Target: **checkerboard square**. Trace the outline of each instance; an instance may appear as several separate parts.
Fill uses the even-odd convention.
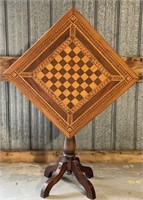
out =
[[[60,53],[60,55],[63,59],[67,54],[64,50]]]
[[[77,63],[81,60],[76,54],[76,56],[71,59],[76,63]]]
[[[87,93],[90,93],[92,90],[90,86],[89,86],[85,89]]]
[[[51,72],[54,76],[57,72],[57,71],[54,67],[51,71]],[[46,75],[48,73],[47,71]],[[45,69],[46,69],[46,68],[45,67]]]
[[[63,59],[59,62],[60,64],[60,65],[64,67],[66,65],[66,61]]]
[[[86,64],[89,68],[94,65],[93,64],[91,61],[90,61],[89,60]]]
[[[101,81],[98,77],[95,81],[96,85],[98,85],[102,82]]]
[[[63,84],[64,84],[66,80],[63,76],[58,80]]]
[[[77,81],[80,85],[81,84],[85,81],[81,78],[78,78]]]
[[[95,72],[96,76],[98,76],[99,77],[102,73],[98,70]]]
[[[68,80],[69,83],[71,84],[75,82],[75,81],[71,76]]]
[[[51,88],[51,87],[53,84],[50,80],[46,82],[45,85],[47,88]]]
[[[45,74],[46,74],[50,71],[46,68],[44,68],[43,70],[42,68],[42,73]]]
[[[71,109],[74,107],[74,104],[71,102],[66,105]]]
[[[51,63],[54,67],[55,66],[58,64],[58,61],[54,59],[51,61]]]
[[[77,74],[81,76],[83,73],[84,75],[84,71],[81,69],[80,68],[77,72]]]
[[[73,52],[75,51],[71,51],[69,54],[70,57],[73,58],[77,55]]]
[[[60,81],[56,81],[54,85],[57,87],[57,91],[59,88],[62,84]],[[58,93],[57,92],[57,94],[58,94]]]
[[[76,98],[79,102],[80,101],[83,99],[83,96],[79,94]]]
[[[49,80],[45,75],[41,80],[45,83]]]
[[[67,63],[72,67],[76,64],[74,60],[71,60]]]
[[[50,80],[53,76],[52,72],[48,72],[46,75],[46,77]]]
[[[77,54],[80,59],[81,59],[85,56],[84,55],[81,51]]]
[[[69,46],[72,50],[73,49],[77,46],[72,42],[69,44]]]
[[[91,76],[93,73],[89,68],[86,73],[88,76]]]
[[[67,72],[66,71],[63,67],[59,72],[60,72],[62,76],[63,75]]]
[[[63,100],[66,98],[64,94],[63,93],[59,95],[59,97],[62,101]]]
[[[71,102],[75,97],[71,94],[68,96],[68,98]]]
[[[80,93],[80,92],[84,90],[83,89],[80,85],[79,88],[78,86],[76,90]]]
[[[67,72],[72,76],[74,73],[75,75],[75,72],[72,68]]]
[[[55,58],[58,64],[63,58],[60,56],[60,53],[57,57],[56,55],[56,58]]]
[[[51,79],[51,80],[54,84],[55,82],[56,84],[57,78],[53,76]]]
[[[69,90],[66,89],[63,93],[67,98],[70,94]],[[69,87],[64,86],[67,88]]]
[[[65,88],[67,88],[71,85],[70,84],[67,80],[64,84]],[[68,91],[68,90],[67,89],[67,91]]]
[[[54,92],[58,89],[57,88],[55,85],[52,85],[50,89]]]
[[[61,92],[65,91],[66,87],[65,89],[64,85],[61,85],[59,88]]]
[[[67,54],[64,58],[64,59],[66,62],[67,64],[71,59],[69,55],[68,56]]]
[[[85,63],[81,60],[76,64],[80,66],[78,67],[82,67],[84,64]]]

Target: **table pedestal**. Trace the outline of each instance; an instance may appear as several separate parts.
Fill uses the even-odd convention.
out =
[[[95,191],[93,186],[89,180],[86,178],[92,178],[93,176],[93,172],[91,168],[86,166],[83,166],[80,162],[79,158],[77,157],[75,157],[75,147],[76,149],[75,137],[73,137],[70,139],[69,140],[66,136],[65,138],[64,145],[64,155],[61,157],[59,159],[56,165],[50,166],[47,167],[44,174],[48,179],[44,184],[41,191],[41,197],[44,198],[48,197],[50,192],[50,191],[55,184],[61,179],[65,172],[69,175],[73,172],[75,176],[80,183],[85,189],[86,191],[87,197],[91,199],[95,199],[96,197]]]

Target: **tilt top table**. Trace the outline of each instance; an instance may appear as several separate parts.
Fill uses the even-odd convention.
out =
[[[45,171],[45,176],[49,178],[42,188],[41,197],[48,197],[51,189],[61,178],[65,171],[69,174],[74,173],[76,177],[86,190],[88,198],[93,199],[96,197],[94,188],[87,178],[93,177],[92,169],[81,165],[79,158],[75,157],[75,149],[76,147],[74,135],[90,121],[100,113],[121,95],[139,79],[137,76],[123,61],[95,30],[91,26],[77,10],[74,6],[20,58],[3,74],[20,89],[37,107],[40,110],[65,134],[64,151],[64,155],[61,157],[56,165],[47,167]]]

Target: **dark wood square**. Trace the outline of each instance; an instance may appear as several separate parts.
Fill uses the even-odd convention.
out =
[[[62,18],[46,33],[19,59],[4,73],[6,77],[16,85],[38,108],[69,138],[70,138],[74,135],[91,120],[101,112],[137,81],[139,79],[136,75],[123,61],[114,51],[80,14],[74,7],[71,10],[67,12],[63,18]]]

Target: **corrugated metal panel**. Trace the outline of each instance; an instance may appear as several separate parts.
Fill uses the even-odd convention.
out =
[[[119,8],[118,3],[117,1],[111,0],[107,1],[101,0],[102,1],[98,1],[97,8],[97,15],[96,13],[97,19],[97,23],[96,28],[100,35],[116,50],[117,32],[118,28],[117,20],[118,22],[117,16],[118,18],[118,12],[117,12]],[[95,128],[93,135],[94,137],[94,149],[109,149],[109,150],[114,148],[114,133],[115,133],[113,128],[114,122],[113,113],[114,115],[114,104],[110,105],[105,111],[95,118],[94,126]]]
[[[1,149],[5,150],[10,148],[9,143],[9,130],[8,113],[9,113],[8,110],[8,92],[7,88],[8,90],[7,84],[3,83],[1,83],[0,88],[0,149]]]
[[[8,129],[8,125],[7,118],[8,120],[7,105],[7,88],[5,83],[1,83],[0,86],[0,149],[5,149],[9,148],[8,142],[9,143]],[[0,53],[1,55],[5,55],[6,53],[6,43],[5,26],[5,10],[5,6],[3,1],[0,1]]]
[[[29,120],[29,102],[25,96],[21,94],[21,93],[18,89],[17,90],[13,84],[9,84],[9,131],[10,149],[25,149],[29,148],[29,129],[30,125]],[[28,29],[27,18],[28,20],[27,11],[27,2],[28,1],[25,0],[21,1],[7,1],[5,2],[6,6],[7,35],[7,54],[10,55],[21,55],[28,47]]]
[[[143,115],[142,113],[143,109],[143,105],[142,101],[143,97],[143,84],[138,84],[136,89],[138,94],[136,98],[137,110],[137,118],[136,116],[137,122],[137,128],[136,132],[137,132],[136,136],[135,140],[136,138],[136,144],[135,148],[138,149],[143,149]],[[143,56],[143,0],[141,1],[140,2],[140,11],[139,32],[139,39],[138,43],[139,47],[138,50],[138,54],[141,56]]]
[[[122,96],[117,100],[116,121],[116,149],[128,149],[126,150],[134,149],[135,145],[135,144],[134,137],[135,139],[137,133],[136,130],[136,105],[135,101],[138,94],[136,92],[136,85],[131,88]],[[121,0],[120,3],[120,18],[119,39],[119,51],[120,55],[125,55],[132,56],[137,54],[138,50],[138,38],[139,22],[140,4],[140,0],[132,1]]]
[[[124,56],[124,55],[128,56],[132,56],[137,54],[138,50],[138,42],[139,26],[140,8],[140,0],[134,0],[136,1],[130,0],[121,0],[120,3],[120,21],[119,40],[119,51],[120,55]]]
[[[122,149],[143,149],[143,131],[142,98],[143,84],[136,84],[118,100],[110,106],[102,113],[79,132],[76,137],[77,139],[77,148],[80,149],[99,150]],[[0,83],[0,136],[1,140],[0,147],[2,149],[24,149],[28,150],[35,149],[57,149],[62,148],[64,136],[60,132],[43,114],[36,109],[34,105],[29,102],[11,83]],[[29,47],[59,19],[71,6],[73,1],[69,0],[10,0],[0,1],[0,55],[21,55]],[[76,0],[76,6],[85,17],[91,24],[120,55],[126,56],[143,55],[143,21],[142,16],[143,4],[143,0],[99,0]]]
[[[50,7],[50,2],[49,0],[45,1],[45,0],[40,1],[32,0],[33,1],[29,1],[28,8],[29,18],[28,23],[29,21],[29,42],[30,46],[40,38],[50,27],[50,12],[51,14]],[[30,129],[31,137],[31,149],[50,149],[52,146],[50,140],[52,134],[51,131],[51,124],[49,120],[39,111],[37,109],[32,103],[30,106],[30,111],[29,111],[31,119],[31,125]]]
[[[138,53],[140,56],[143,56],[143,0],[141,0],[140,5],[140,15],[139,30],[139,38],[138,42],[139,46]]]
[[[9,114],[8,97],[8,87],[9,87],[7,83],[1,83],[0,86],[0,142],[0,149],[5,149],[3,150],[10,149],[10,144],[9,146],[10,141],[9,136]],[[0,54],[2,55],[6,55],[7,53],[6,48],[7,44],[6,37],[7,36],[6,31],[7,27],[6,16],[5,10],[6,6],[4,1],[0,1]]]
[[[135,142],[136,145],[135,146],[136,149],[138,149],[142,150],[143,148],[143,113],[142,115],[143,111],[142,113],[143,109],[143,105],[142,101],[143,97],[143,86],[140,84],[138,84],[138,96],[136,100],[137,102],[137,126]]]

